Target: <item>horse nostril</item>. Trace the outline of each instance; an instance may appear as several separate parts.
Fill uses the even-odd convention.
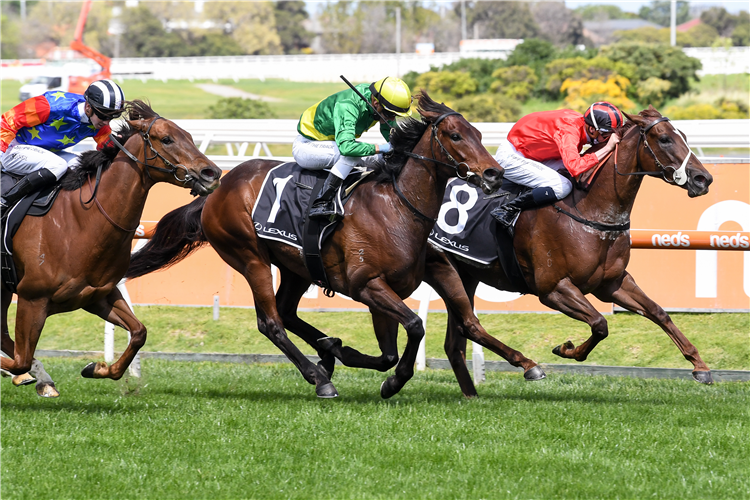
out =
[[[200,173],[202,178],[205,180],[209,181],[213,181],[216,177],[216,173],[213,169],[209,168],[203,168]]]

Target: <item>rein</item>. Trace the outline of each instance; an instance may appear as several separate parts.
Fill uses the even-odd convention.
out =
[[[102,206],[97,198],[95,198],[96,191],[98,188],[99,175],[97,175],[97,183],[95,188],[92,189],[90,177],[88,178],[88,182],[89,186],[92,191],[92,196],[88,203],[93,199],[96,205],[100,211],[104,216],[112,225],[121,230],[127,233],[135,232],[138,229],[139,225],[132,229],[126,229],[121,226],[114,221],[106,212]],[[100,166],[97,173],[99,174],[101,168]]]

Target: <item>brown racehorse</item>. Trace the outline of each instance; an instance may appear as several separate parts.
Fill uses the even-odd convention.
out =
[[[146,328],[132,313],[116,286],[128,268],[134,233],[139,224],[149,190],[156,182],[168,182],[204,196],[218,187],[221,170],[196,148],[190,135],[172,122],[158,116],[146,103],[137,100],[128,103],[128,120],[121,132],[123,139],[122,150],[114,147],[82,154],[81,166],[63,176],[61,191],[51,210],[43,217],[26,217],[13,239],[13,256],[19,281],[14,343],[8,332],[8,310],[13,294],[2,285],[2,348],[12,359],[1,358],[1,368],[15,374],[23,374],[31,369],[37,343],[47,317],[81,308],[129,331],[132,339],[122,356],[110,366],[103,362],[90,364],[82,370],[83,377],[120,379],[146,339]],[[53,387],[37,388],[40,395],[57,396]],[[100,181],[92,181],[102,163]]]
[[[398,392],[411,377],[419,343],[424,335],[421,319],[403,302],[422,282],[427,239],[439,209],[448,179],[457,175],[471,178],[489,192],[499,188],[502,172],[494,159],[482,145],[480,133],[461,116],[423,93],[419,98],[419,109],[423,121],[408,120],[395,130],[390,140],[396,152],[367,180],[354,191],[345,208],[345,216],[322,248],[322,256],[331,289],[366,304],[372,313],[376,334],[383,329],[397,331],[399,322],[407,332],[406,347],[395,371],[381,386],[381,396],[389,397]],[[259,328],[297,367],[308,382],[315,385],[318,397],[334,397],[339,395],[330,380],[335,359],[315,342],[326,336],[297,317],[297,304],[312,282],[299,249],[275,241],[257,238],[251,214],[267,172],[279,162],[252,159],[236,167],[224,178],[221,187],[213,194],[174,211],[161,219],[150,242],[134,256],[126,277],[137,277],[175,263],[208,241],[226,262],[245,277],[253,292]],[[289,328],[319,350],[322,360],[318,366],[310,362],[287,337],[285,328]],[[271,263],[281,270],[281,287],[277,299],[274,295]],[[399,354],[394,350],[388,353],[393,367]]]
[[[662,328],[694,367],[693,378],[708,385],[713,382],[710,371],[695,348],[674,324],[667,313],[641,290],[626,269],[630,255],[629,231],[616,227],[627,223],[644,175],[652,175],[685,189],[691,198],[706,194],[713,178],[690,150],[680,132],[654,109],[650,108],[634,116],[628,116],[629,121],[620,132],[622,139],[615,155],[610,156],[595,175],[588,191],[577,189],[556,206],[580,218],[575,220],[552,206],[522,212],[515,226],[514,248],[530,293],[537,295],[542,304],[590,325],[591,337],[578,347],[569,341],[556,347],[553,352],[560,357],[584,361],[597,344],[609,335],[607,321],[584,296],[589,293],[605,302],[609,302],[646,317]],[[464,259],[458,259],[431,246],[428,251],[425,281],[436,286],[460,286],[459,279],[472,301],[479,282],[501,290],[522,291],[514,289],[497,260],[488,267],[477,267]],[[466,342],[460,317],[450,313],[446,335],[445,349],[462,391],[466,396],[475,396],[476,392],[465,363]]]

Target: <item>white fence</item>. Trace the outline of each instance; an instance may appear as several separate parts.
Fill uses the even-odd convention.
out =
[[[204,154],[212,143],[226,146],[227,156],[212,157],[221,168],[231,168],[248,157],[273,156],[268,148],[268,144],[291,144],[297,136],[297,120],[174,120],[179,126],[191,133],[195,142]],[[703,157],[703,148],[750,148],[750,120],[676,120],[672,124],[687,135],[689,143],[699,155]],[[514,123],[474,123],[473,125],[482,133],[482,144],[492,152],[506,137]],[[384,141],[376,126],[361,136],[362,141],[376,144]]]
[[[410,71],[427,72],[432,65],[437,67],[455,62],[462,58],[477,57],[490,59],[507,58],[508,51],[490,51],[486,52],[449,52],[429,54],[327,54],[259,56],[187,57],[155,58],[112,58],[111,70],[115,78],[131,78],[167,80],[184,79],[190,80],[247,79],[277,79],[306,82],[340,82],[339,76],[343,73],[352,81],[375,81],[388,74],[400,76]],[[684,48],[685,53],[700,60],[704,66],[699,75],[718,74],[750,73],[750,47],[732,47],[728,48]],[[3,60],[2,79],[26,80],[45,74],[50,70],[38,60]]]

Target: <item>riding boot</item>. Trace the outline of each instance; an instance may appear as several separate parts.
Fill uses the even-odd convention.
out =
[[[329,173],[317,197],[310,208],[309,215],[310,219],[324,219],[333,216],[339,216],[343,214],[337,213],[334,199],[338,189],[344,181],[333,173]]]
[[[13,206],[26,195],[36,192],[56,182],[57,178],[49,169],[42,168],[25,176],[9,190],[0,202],[4,209]]]
[[[510,230],[523,209],[534,208],[547,205],[557,200],[557,198],[553,190],[548,187],[540,187],[532,190],[523,192],[510,202],[500,206],[492,211],[491,214],[498,222],[502,226]]]

